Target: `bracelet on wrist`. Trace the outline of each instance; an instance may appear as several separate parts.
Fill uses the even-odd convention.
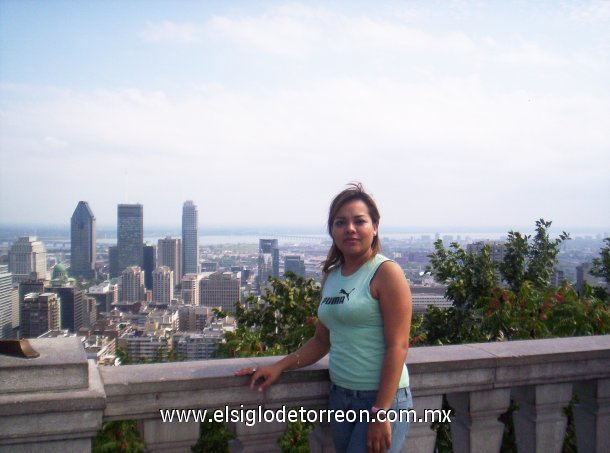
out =
[[[293,352],[295,353],[291,353],[296,356],[297,360],[296,367],[300,366],[300,354],[296,352]]]

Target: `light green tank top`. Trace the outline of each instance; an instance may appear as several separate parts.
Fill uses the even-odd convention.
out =
[[[321,302],[318,308],[318,316],[321,321],[330,331],[330,344],[329,368],[331,381],[337,385],[354,390],[378,390],[386,347],[384,336],[383,320],[377,301],[370,293],[370,283],[380,265],[390,259],[378,254],[347,278],[341,275],[341,267],[337,267],[329,273],[323,288]],[[407,368],[404,364],[398,388],[406,387],[410,384]]]

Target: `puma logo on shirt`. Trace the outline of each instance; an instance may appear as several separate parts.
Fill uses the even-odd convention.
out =
[[[344,296],[325,297],[321,302],[321,304],[332,305],[339,304],[343,304],[346,298],[349,302],[349,297],[351,293],[356,289],[354,288],[348,292],[342,288],[339,292],[340,294],[344,294]]]

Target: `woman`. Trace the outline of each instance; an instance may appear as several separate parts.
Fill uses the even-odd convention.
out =
[[[257,390],[262,391],[274,382],[284,370],[300,368],[316,362],[330,352],[329,370],[332,383],[329,398],[330,410],[368,410],[375,421],[331,422],[333,438],[337,452],[400,452],[408,430],[406,417],[391,424],[382,414],[391,409],[395,411],[412,408],[408,373],[405,363],[408,347],[411,313],[411,295],[403,271],[398,265],[378,253],[380,249],[378,230],[380,216],[375,202],[363,189],[362,184],[353,184],[334,198],[329,211],[328,230],[333,242],[323,267],[322,299],[318,309],[319,320],[314,337],[298,350],[272,365],[258,368],[245,368],[237,371],[236,375],[252,374],[250,389],[258,380],[263,379]]]

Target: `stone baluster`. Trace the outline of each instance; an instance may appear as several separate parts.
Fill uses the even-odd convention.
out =
[[[513,414],[517,445],[519,453],[538,452],[561,453],[567,425],[567,418],[562,412],[569,404],[572,394],[572,383],[566,383],[562,384],[547,384],[517,387],[513,389],[512,396],[518,405],[518,409]]]
[[[507,411],[510,403],[510,389],[496,389],[489,390],[447,394],[448,401],[453,410],[455,415],[452,419],[451,428],[453,447],[456,453],[468,452],[487,453],[485,452],[495,453],[500,451],[504,426],[498,419],[501,414]]]
[[[410,425],[408,435],[402,450],[403,452],[416,453],[431,453],[435,451],[436,437],[436,431],[431,429],[432,421],[440,421],[431,419],[430,415],[426,416],[426,411],[435,410],[441,410],[443,397],[440,395],[418,396],[413,396],[414,409],[416,412],[417,421],[410,420]]]
[[[588,453],[607,451],[610,445],[610,379],[601,379],[575,383],[574,388],[580,402],[574,406],[573,411],[575,422],[578,451]]]
[[[143,440],[146,446],[146,451],[150,453],[178,453],[191,451],[190,448],[195,445],[199,437],[199,422],[164,422],[160,419],[146,419],[138,421],[138,429]]]
[[[37,358],[28,359],[5,356],[0,356],[0,452],[63,452],[67,451],[90,452],[92,439],[101,427],[105,400],[104,388],[96,364],[87,360],[80,339],[76,338],[30,339],[31,346],[40,354]]]
[[[309,435],[309,443],[310,453],[335,453],[335,450],[331,432],[330,423],[317,423]]]
[[[286,423],[278,422],[269,422],[265,421],[260,423],[256,423],[248,427],[246,423],[237,422],[233,426],[233,432],[236,438],[230,442],[230,449],[231,453],[253,453],[280,452],[281,450],[277,441],[285,431]]]

